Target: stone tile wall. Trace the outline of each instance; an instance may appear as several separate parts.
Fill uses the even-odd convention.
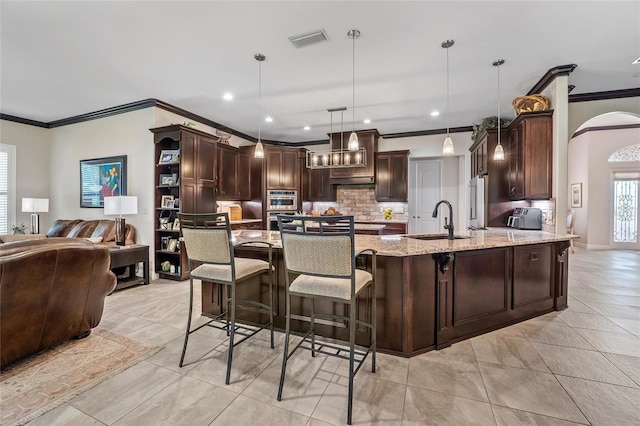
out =
[[[408,221],[408,203],[392,202],[377,202],[375,198],[375,189],[374,185],[339,185],[337,188],[337,202],[317,202],[313,203],[313,209],[322,213],[332,206],[337,209],[340,213],[347,215],[353,215],[357,221],[385,221],[384,213],[379,209],[393,208],[392,220]]]

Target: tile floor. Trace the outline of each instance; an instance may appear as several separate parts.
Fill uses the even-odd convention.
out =
[[[518,425],[625,425],[640,424],[640,252],[620,251],[590,251],[578,249],[570,258],[569,308],[456,344],[450,348],[407,359],[380,354],[376,375],[364,368],[356,376],[353,424]],[[191,337],[185,367],[178,368],[188,296],[188,283],[157,281],[148,286],[123,290],[108,297],[101,327],[164,348],[154,356],[121,373],[33,421],[32,425],[338,425],[346,421],[346,362],[320,356],[312,359],[305,350],[290,360],[283,401],[276,400],[283,336],[278,333],[275,351],[270,349],[266,332],[236,348],[230,386],[223,385],[226,364],[225,335],[217,330],[204,329]]]

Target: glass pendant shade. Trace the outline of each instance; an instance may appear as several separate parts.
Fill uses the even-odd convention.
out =
[[[452,139],[450,137],[446,137],[443,144],[443,155],[453,155],[454,153],[454,148]]]
[[[493,159],[497,161],[501,161],[505,159],[505,156],[503,146],[500,144],[502,143],[498,143],[496,147],[495,147]]]
[[[255,147],[254,153],[254,157],[257,158],[264,158],[264,149],[263,145],[259,139]]]
[[[353,131],[350,135],[348,145],[348,149],[352,151],[358,150],[359,148],[359,144],[358,137],[355,131]]]

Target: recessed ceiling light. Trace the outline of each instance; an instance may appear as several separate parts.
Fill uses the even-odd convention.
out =
[[[273,122],[273,118],[269,116],[268,115],[265,119],[265,121],[270,123]]]
[[[639,58],[632,62],[632,64],[640,64],[640,56]]]
[[[302,128],[306,131],[309,131],[310,130],[310,126],[304,126],[304,128]]]
[[[226,92],[225,94],[224,92],[223,98],[224,100],[229,101],[233,100],[233,94],[228,92]]]
[[[438,111],[432,111],[430,115],[433,117],[439,116],[440,114],[440,112]]]
[[[364,119],[363,122],[365,124],[370,124],[371,122],[371,120],[369,119]]]

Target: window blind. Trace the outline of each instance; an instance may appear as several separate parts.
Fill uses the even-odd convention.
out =
[[[10,200],[12,199],[11,194],[13,183],[11,178],[15,160],[15,147],[8,145],[0,145],[0,234],[8,234],[13,220],[15,206],[11,205]]]

